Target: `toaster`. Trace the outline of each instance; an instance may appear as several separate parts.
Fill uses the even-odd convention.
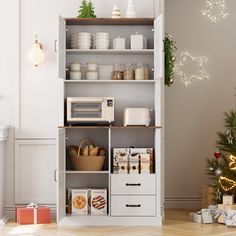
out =
[[[151,120],[150,115],[150,109],[146,108],[125,108],[124,112],[123,117],[124,126],[133,125],[142,125],[149,126]]]

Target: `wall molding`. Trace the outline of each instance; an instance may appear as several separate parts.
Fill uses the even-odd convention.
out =
[[[201,207],[201,197],[199,196],[166,196],[165,199],[165,204],[164,204],[166,209],[173,209],[177,208],[182,209],[184,208],[189,209],[200,209]]]

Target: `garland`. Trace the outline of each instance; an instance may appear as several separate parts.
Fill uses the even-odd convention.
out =
[[[166,34],[165,36],[164,43],[165,61],[165,84],[170,87],[175,81],[174,77],[175,69],[175,60],[176,60],[175,56],[175,52],[177,49],[175,45],[176,42],[174,41],[170,35]]]

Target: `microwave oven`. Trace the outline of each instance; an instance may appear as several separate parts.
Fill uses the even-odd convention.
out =
[[[112,97],[67,97],[67,122],[70,123],[110,123],[114,122],[114,98]]]

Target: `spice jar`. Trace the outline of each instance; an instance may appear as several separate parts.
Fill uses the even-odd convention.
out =
[[[123,80],[124,78],[124,73],[123,66],[122,65],[118,65],[118,67],[116,64],[114,71],[113,72],[112,79],[115,80]]]
[[[124,80],[133,80],[134,78],[132,65],[128,64],[126,64],[126,66],[124,70]]]
[[[138,62],[137,67],[135,70],[135,80],[144,80],[144,68],[143,64],[139,63]]]

